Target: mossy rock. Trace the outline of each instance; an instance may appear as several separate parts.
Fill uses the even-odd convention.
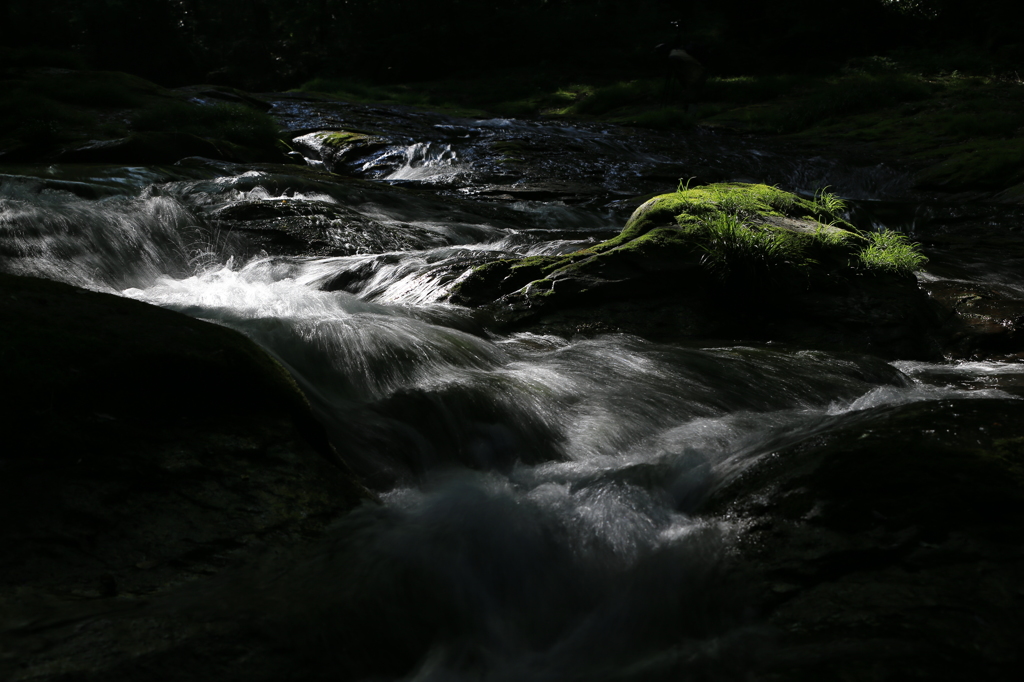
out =
[[[6,545],[0,559],[0,602],[12,594],[43,592],[62,598],[98,598],[120,593],[141,594],[215,570],[251,551],[254,542],[285,546],[303,542],[364,497],[362,489],[335,455],[301,391],[284,368],[250,340],[235,331],[139,302],[40,279],[0,275],[0,311],[9,325],[0,341],[0,378],[4,386],[0,415],[5,444],[0,460],[0,524]]]
[[[770,268],[772,277],[856,268],[856,241],[867,242],[837,215],[818,204],[766,185],[712,184],[652,198],[636,209],[618,237],[566,256],[517,259],[481,267],[467,277],[457,290],[455,301],[478,302],[493,294],[506,295],[521,288],[527,275],[557,280],[576,274],[618,273],[624,275],[702,269],[708,277],[740,280],[758,277],[763,269]],[[506,278],[497,280],[497,271],[506,271]],[[479,282],[483,290],[478,294],[473,291]],[[487,288],[498,282],[496,291]],[[721,230],[716,223],[726,223]],[[716,271],[720,267],[729,271]]]
[[[294,138],[291,144],[303,152],[306,156],[323,162],[326,169],[335,173],[342,172],[346,163],[356,160],[388,146],[391,142],[384,137],[361,132],[340,130],[342,131],[317,131]]]
[[[823,193],[813,202],[769,186],[733,183],[702,186],[652,198],[637,209],[617,237],[572,254],[504,260],[479,266],[464,275],[453,288],[451,302],[485,308],[510,327],[539,326],[559,334],[586,331],[626,331],[664,339],[698,336],[793,341],[828,348],[867,350],[887,356],[935,356],[937,351],[930,334],[937,330],[938,321],[912,273],[924,259],[899,235],[861,234],[841,218],[842,201]]]

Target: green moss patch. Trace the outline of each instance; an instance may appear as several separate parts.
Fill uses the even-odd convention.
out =
[[[474,269],[457,286],[452,300],[464,303],[484,303],[517,291],[530,297],[549,296],[559,289],[579,293],[610,283],[635,282],[676,277],[682,280],[727,282],[730,287],[767,284],[775,287],[807,289],[812,283],[852,277],[859,273],[874,272],[906,278],[926,260],[906,238],[893,232],[862,234],[843,220],[844,203],[837,197],[823,190],[812,201],[766,185],[731,183],[680,189],[676,192],[652,198],[636,210],[619,235],[607,241],[569,255],[500,260]]]
[[[903,74],[857,74],[829,79],[805,81],[803,85],[786,96],[755,107],[721,117],[722,121],[738,122],[746,126],[771,132],[788,133],[796,132],[859,114],[887,109],[908,102],[914,102],[928,98],[933,88],[926,80]]]
[[[620,235],[589,250],[598,254],[624,249],[672,248],[698,254],[703,265],[721,276],[765,274],[768,269],[802,269],[825,262],[835,265],[845,265],[854,261],[857,240],[864,240],[841,216],[845,207],[840,199],[826,192],[820,192],[816,200],[810,201],[770,186],[734,183],[688,188],[651,199],[635,211]]]
[[[867,146],[881,156],[895,157],[917,169],[917,181],[921,188],[953,191],[1001,189],[1024,181],[1024,143],[1020,140],[1024,129],[1024,90],[1017,84],[998,79],[943,76],[919,79],[931,89],[928,96],[869,111],[850,110],[847,115],[806,120],[783,130],[793,132],[792,139],[817,146],[854,143]],[[772,117],[748,111],[755,128]]]
[[[342,148],[351,144],[363,142],[372,139],[371,136],[358,132],[342,131],[325,132],[317,133],[318,140],[326,146],[337,148]]]

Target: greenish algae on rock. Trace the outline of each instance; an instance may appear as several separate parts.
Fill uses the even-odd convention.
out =
[[[0,527],[5,543],[0,566],[0,612],[32,599],[83,600],[147,594],[212,572],[268,547],[292,547],[318,535],[327,524],[368,496],[331,449],[302,392],[285,369],[251,341],[235,331],[140,302],[39,279],[2,274],[0,278],[0,313],[8,324],[0,341],[0,424],[5,440],[0,457]]]
[[[341,173],[346,162],[359,159],[389,145],[390,141],[383,137],[362,132],[340,130],[342,131],[317,131],[294,138],[290,144],[303,151],[307,157],[322,161],[326,169],[333,173]]]
[[[912,273],[924,260],[903,237],[893,233],[863,234],[842,220],[843,202],[823,191],[813,202],[769,186],[732,183],[689,188],[653,198],[638,208],[616,238],[568,255],[507,259],[485,264],[465,274],[453,289],[453,303],[482,307],[511,327],[533,326],[559,333],[626,331],[656,338],[696,337],[796,341],[816,347],[869,351],[888,357],[933,357],[939,352],[934,336],[942,325]]]

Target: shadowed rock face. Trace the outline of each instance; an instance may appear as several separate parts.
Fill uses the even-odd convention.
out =
[[[949,400],[870,409],[843,417],[821,433],[768,455],[711,494],[704,513],[725,513],[742,521],[741,554],[764,582],[763,593],[774,596],[765,606],[767,620],[780,632],[775,652],[767,661],[763,679],[814,680],[842,672],[842,679],[957,679],[967,675],[1002,681],[1020,664],[1019,634],[1022,627],[1024,556],[1021,547],[1024,507],[1024,445],[1016,425],[1024,418],[1024,402],[1000,400]]]
[[[5,542],[0,558],[0,602],[12,603],[46,594],[62,600],[141,595],[215,571],[260,546],[291,546],[317,534],[326,523],[358,502],[365,495],[334,454],[302,395],[283,367],[239,333],[146,304],[39,279],[0,275],[0,311],[5,321],[0,365],[3,387],[0,421],[5,443],[0,458],[0,528]]]

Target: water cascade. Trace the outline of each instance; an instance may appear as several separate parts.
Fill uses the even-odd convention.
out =
[[[780,452],[823,452],[848,445],[851,433],[871,434],[913,409],[942,415],[971,405],[1014,404],[1024,385],[1024,366],[1008,361],[888,363],[873,356],[716,340],[661,344],[626,334],[566,337],[530,332],[502,333],[474,311],[444,303],[453,281],[472,266],[502,257],[568,253],[615,233],[627,209],[616,202],[650,182],[639,169],[666,161],[641,145],[629,147],[592,129],[481,121],[435,128],[438,139],[377,151],[362,172],[382,183],[433,188],[438,196],[332,184],[330,176],[209,164],[172,171],[105,170],[106,177],[56,179],[11,173],[0,178],[0,269],[127,297],[240,331],[272,354],[295,377],[338,454],[380,500],[359,507],[306,547],[194,585],[150,606],[158,614],[180,609],[251,624],[265,649],[238,679],[290,668],[305,678],[432,680],[735,679],[785,664],[766,614],[797,578],[764,577],[763,565],[746,562],[742,539],[757,530],[757,517],[732,512],[722,496],[743,488],[753,467],[768,472]],[[607,171],[608,184],[586,197],[520,195],[480,146],[499,137],[583,149],[589,164],[576,169],[578,179]],[[750,174],[807,191],[826,184],[849,197],[900,191],[901,177],[889,170],[837,169],[835,162],[779,160],[694,136],[683,141],[695,166],[709,158],[742,157]],[[325,216],[321,255],[274,253],[244,237],[270,233],[244,212],[285,206]],[[498,184],[509,189],[504,200],[473,193]],[[971,274],[935,271],[923,278],[968,280]],[[560,175],[561,159],[526,173]],[[1011,293],[1022,281],[1007,273],[1001,283]]]

